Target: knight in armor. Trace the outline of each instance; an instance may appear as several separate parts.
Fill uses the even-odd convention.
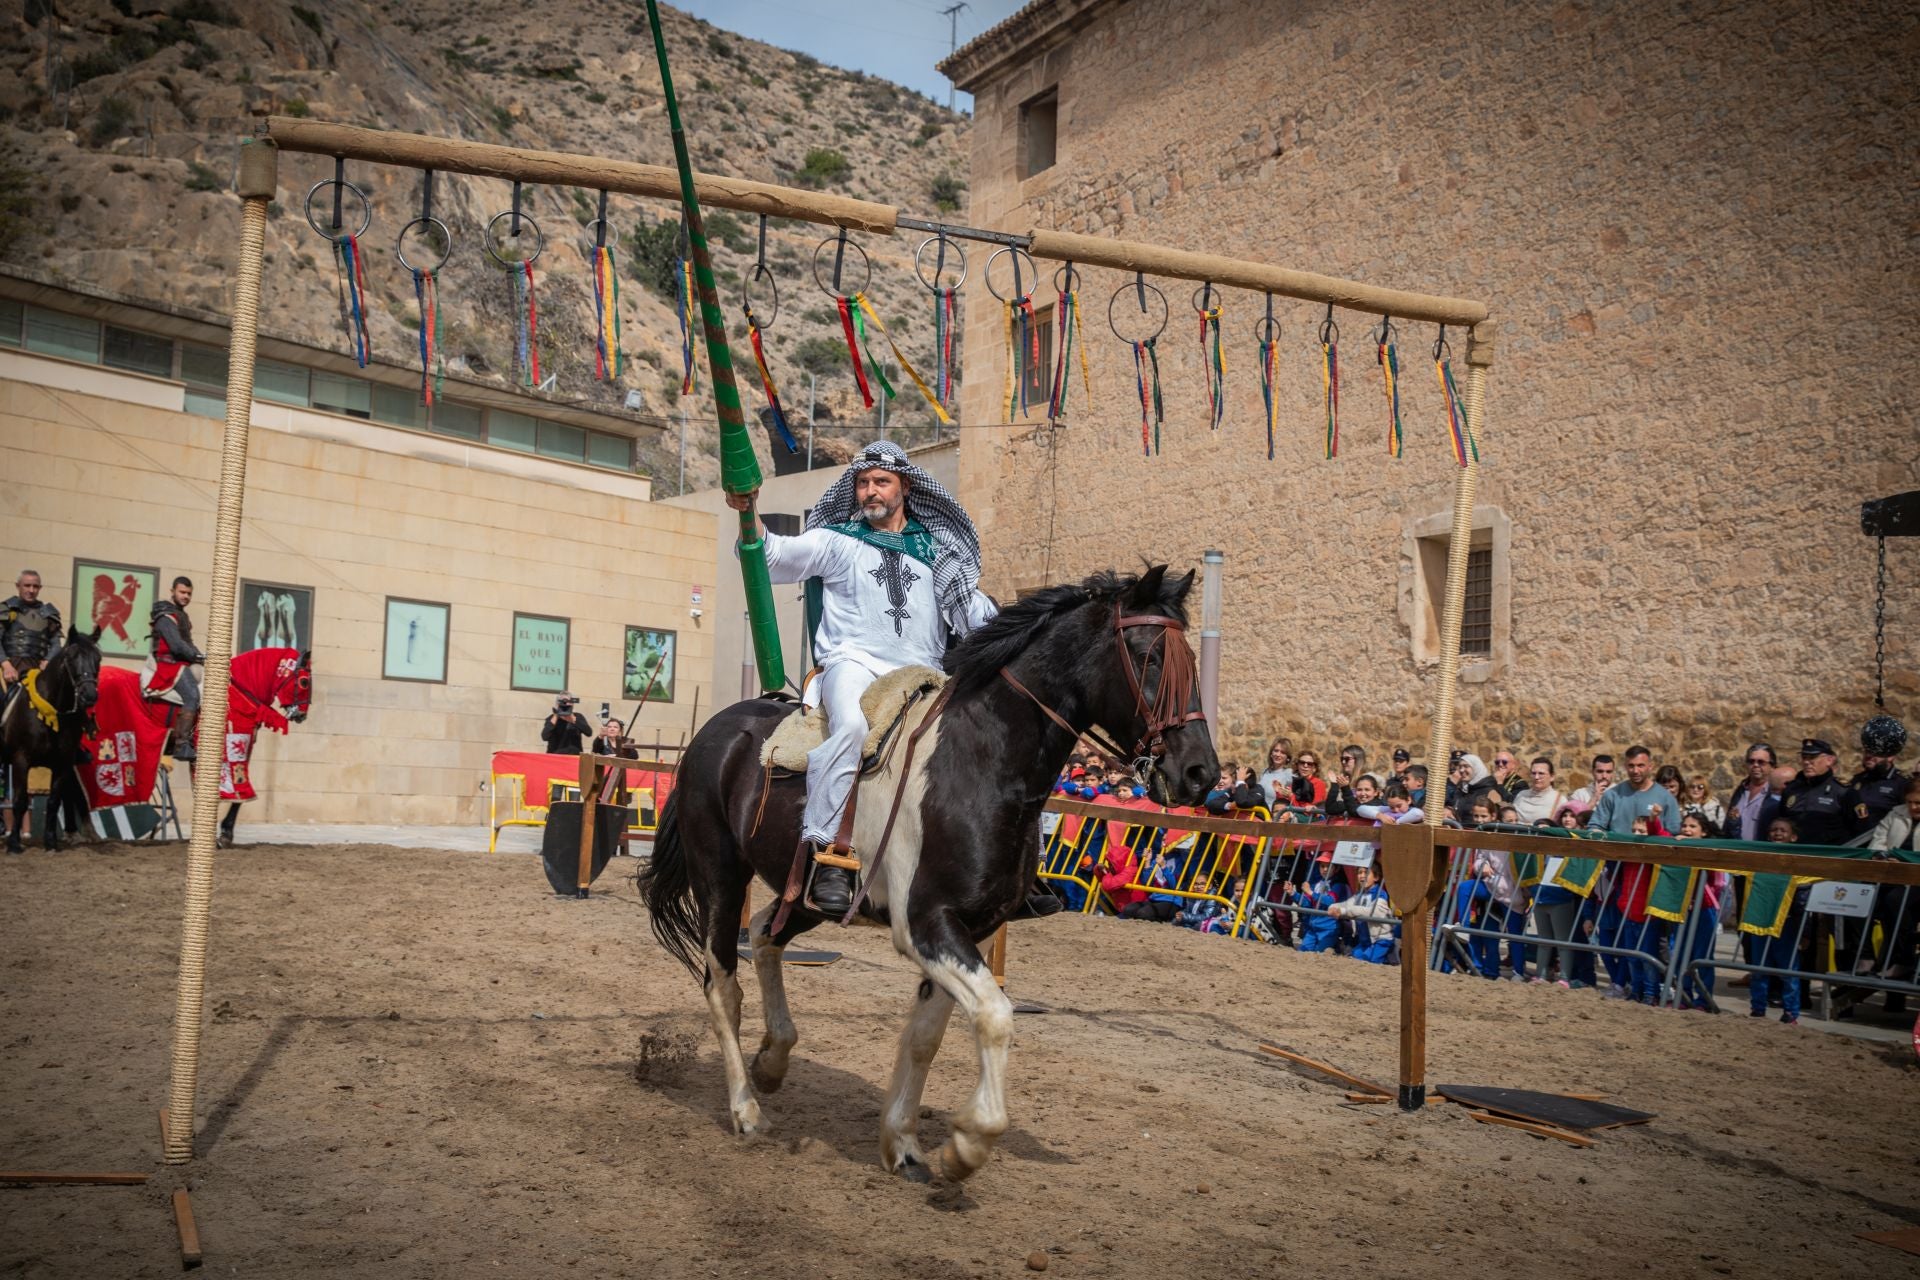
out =
[[[200,683],[193,667],[204,662],[204,655],[192,640],[192,625],[187,609],[194,593],[191,579],[181,576],[174,579],[168,597],[154,604],[150,619],[151,671],[147,674],[144,689],[146,697],[177,701],[181,710],[173,731],[173,754],[176,759],[190,763],[197,759],[195,744],[201,697]]]
[[[770,578],[778,584],[820,580],[821,608],[814,644],[819,673],[806,690],[807,705],[824,707],[828,724],[826,741],[808,754],[807,789],[802,835],[816,855],[835,845],[869,728],[861,704],[861,696],[877,678],[910,664],[940,669],[949,640],[961,638],[990,620],[998,609],[978,588],[981,560],[975,525],[953,496],[890,441],[867,445],[813,508],[802,533],[786,537],[768,534],[756,521],[756,535],[765,539]],[[811,896],[814,907],[827,915],[845,914],[852,904],[852,873],[823,863],[815,867]],[[745,511],[754,495],[729,495],[729,505]]]
[[[0,604],[0,680],[10,697],[14,686],[23,680],[28,671],[42,668],[59,650],[63,642],[63,624],[57,607],[39,598],[43,583],[37,571],[25,568],[17,577],[15,595]]]

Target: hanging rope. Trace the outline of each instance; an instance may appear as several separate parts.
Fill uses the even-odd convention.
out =
[[[957,332],[957,288],[941,288],[935,292],[935,338],[937,353],[936,381],[939,397],[943,404],[951,404],[953,397],[955,336]]]
[[[865,341],[865,325],[869,321],[886,341],[894,357],[932,408],[940,422],[951,425],[952,420],[946,409],[891,337],[865,292],[853,294],[853,301],[857,309],[856,319],[864,347]],[[894,397],[895,392],[876,363],[872,369],[890,399]],[[869,351],[868,359],[871,364],[872,358]]]
[[[1143,456],[1157,456],[1161,450],[1161,428],[1164,417],[1163,400],[1155,345],[1158,335],[1131,343],[1135,360],[1137,388],[1141,399]]]
[[[336,268],[337,293],[350,351],[359,367],[365,368],[371,359],[364,301],[364,273],[358,235],[344,232],[334,240]]]
[[[765,279],[769,287],[773,310],[766,323],[769,329],[777,319],[779,307],[778,282],[766,264],[767,215],[761,214],[759,220],[759,235],[756,262],[742,286],[742,306],[771,421],[790,455],[799,453],[800,447],[790,428],[764,351],[761,326],[754,310],[750,293],[756,280]]]
[[[1266,294],[1266,316],[1256,328],[1259,351],[1260,376],[1266,422],[1267,457],[1271,462],[1275,455],[1275,440],[1277,420],[1277,399],[1276,394],[1279,338],[1281,330],[1273,314],[1273,295]]]
[[[532,261],[521,262],[510,268],[515,302],[516,338],[514,368],[524,385],[535,388],[541,381],[538,346],[536,293]]]
[[[1339,376],[1337,347],[1338,329],[1333,317],[1333,306],[1329,303],[1326,317],[1320,331],[1320,341],[1323,357],[1322,366],[1325,407],[1325,457],[1330,460],[1337,457],[1339,441]]]
[[[603,190],[600,194],[593,256],[595,325],[595,378],[600,381],[612,381],[624,373],[625,355],[621,347],[621,321],[619,311],[619,287],[613,248],[606,243],[608,194]]]
[[[1376,334],[1377,358],[1383,373],[1384,386],[1388,409],[1388,427],[1387,450],[1390,457],[1400,458],[1403,450],[1403,429],[1399,403],[1397,354],[1394,341],[1395,331],[1390,318],[1383,316],[1381,325]]]
[[[438,396],[444,380],[444,362],[439,353],[437,340],[438,328],[437,272],[445,264],[452,251],[451,234],[443,222],[434,217],[432,209],[434,172],[424,171],[421,214],[404,228],[396,241],[396,256],[412,277],[419,317],[417,340],[421,369],[420,403],[430,409]],[[408,234],[418,227],[431,239],[437,235],[441,251],[433,265],[415,265],[406,257],[405,248]]]
[[[1221,332],[1222,303],[1213,301],[1211,282],[1202,285],[1196,296],[1195,309],[1199,316],[1202,352],[1207,371],[1210,429],[1217,430],[1224,419],[1224,353]]]
[[[1023,250],[1011,246],[997,251],[988,261],[983,273],[988,290],[1003,305],[1003,323],[1007,360],[1007,371],[1004,395],[1006,421],[1014,421],[1016,412],[1024,418],[1030,410],[1030,383],[1041,370],[1038,329],[1030,292],[1025,283],[1021,263],[1027,256]],[[1004,254],[1011,258],[1012,287],[1008,295],[1001,295],[994,286],[991,273],[993,265]],[[1039,276],[1036,269],[1032,274],[1037,285]]]
[[[1456,461],[1463,468],[1480,459],[1450,364],[1450,348],[1445,336],[1445,326],[1441,325],[1433,351],[1436,372],[1446,406],[1450,437]]]

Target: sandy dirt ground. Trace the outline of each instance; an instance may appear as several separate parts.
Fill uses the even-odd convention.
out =
[[[612,864],[592,902],[554,899],[532,857],[354,847],[266,847],[222,853],[217,871],[198,1161],[182,1171],[160,1165],[155,1117],[166,1087],[184,851],[113,846],[0,859],[0,1162],[10,1168],[150,1171],[146,1187],[0,1190],[0,1275],[127,1278],[179,1274],[167,1193],[191,1186],[212,1276],[1006,1276],[1026,1274],[1031,1254],[1055,1275],[1920,1276],[1920,1259],[1856,1239],[1855,1232],[1920,1225],[1920,1076],[1910,1052],[1747,1019],[1608,1005],[1589,994],[1433,975],[1431,1080],[1599,1093],[1660,1115],[1651,1126],[1606,1132],[1589,1151],[1474,1122],[1453,1105],[1414,1115],[1342,1104],[1341,1090],[1254,1052],[1265,1038],[1386,1082],[1393,1078],[1397,973],[1339,957],[1309,956],[1147,924],[1071,917],[1014,926],[1011,990],[1053,1011],[1017,1019],[1010,1090],[1012,1127],[984,1172],[960,1188],[914,1186],[879,1171],[876,1132],[882,1085],[914,979],[881,930],[816,931],[844,960],[788,974],[800,1042],[787,1087],[768,1102],[776,1136],[744,1143],[729,1131],[717,1052],[695,984],[653,944],[624,859]],[[922,1138],[931,1150],[975,1081],[969,1033],[957,1018],[930,1080]],[[758,999],[749,975],[746,1023],[756,1041]]]

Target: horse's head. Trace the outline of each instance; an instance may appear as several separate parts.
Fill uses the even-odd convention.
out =
[[[1079,584],[1043,588],[1010,606],[956,650],[947,665],[962,687],[984,685],[1009,667],[1042,704],[1072,722],[1095,724],[1111,734],[1137,763],[1150,762],[1148,785],[1153,798],[1163,804],[1198,804],[1216,780],[1219,767],[1201,708],[1195,655],[1186,638],[1185,601],[1195,574],[1169,579],[1165,564],[1137,576],[1099,573]]]
[[[282,659],[276,673],[278,677],[274,694],[275,700],[283,710],[288,720],[296,723],[304,721],[309,712],[312,698],[312,671],[311,650],[298,652],[297,657]]]
[[[98,643],[102,628],[96,627],[90,632],[82,632],[75,626],[70,626],[65,645],[48,665],[48,675],[52,676],[57,668],[71,690],[70,705],[58,706],[58,710],[90,715],[98,699],[98,687],[102,656]]]

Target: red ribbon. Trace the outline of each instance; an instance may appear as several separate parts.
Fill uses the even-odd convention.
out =
[[[849,299],[845,297],[838,297],[837,304],[857,383],[865,408],[874,408],[874,400],[865,374],[861,352],[858,347]]]

